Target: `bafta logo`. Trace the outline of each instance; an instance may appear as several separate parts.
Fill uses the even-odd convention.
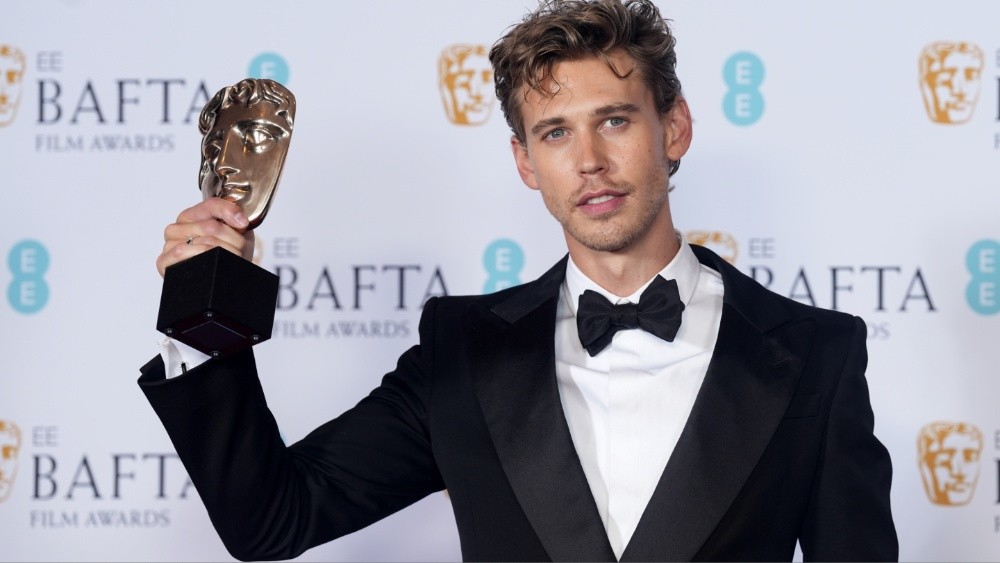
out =
[[[936,123],[949,124],[959,124],[967,122],[972,116],[980,93],[980,79],[984,63],[983,51],[975,44],[967,42],[942,42],[929,43],[922,52],[919,60],[920,77],[919,82],[925,108],[930,119]]]
[[[452,45],[444,50],[439,59],[438,83],[447,118],[455,125],[478,125],[486,122],[490,115],[495,97],[494,93],[492,68],[488,59],[488,47],[481,45]]]
[[[946,506],[959,506],[967,504],[973,497],[978,479],[983,438],[979,429],[969,423],[934,422],[923,427],[920,431],[918,439],[918,462],[924,487],[929,499],[936,504]]]
[[[21,433],[18,427],[11,422],[0,420],[0,502],[6,501],[12,490],[17,471],[18,456],[21,445]]]
[[[712,231],[692,230],[685,233],[685,238],[689,244],[694,244],[708,248],[713,251],[729,263],[735,265],[738,255],[738,245],[736,239],[731,235],[727,233],[719,231]]]
[[[0,43],[0,127],[8,125],[14,120],[20,100],[26,64],[26,59],[24,53],[16,47]]]

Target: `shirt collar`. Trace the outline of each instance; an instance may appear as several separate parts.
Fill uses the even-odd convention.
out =
[[[689,245],[678,232],[680,248],[675,257],[657,274],[668,280],[676,280],[681,301],[687,306],[690,302],[697,286],[701,265]],[[608,291],[587,277],[579,268],[570,255],[567,266],[564,289],[567,296],[572,313],[576,316],[580,296],[588,289],[598,292],[614,304],[618,304],[627,302],[638,303],[641,294],[656,276],[649,279],[642,286],[629,296],[618,296]]]

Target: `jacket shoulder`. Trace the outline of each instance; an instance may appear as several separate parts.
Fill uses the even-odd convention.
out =
[[[429,305],[436,309],[436,314],[446,316],[460,315],[471,309],[479,309],[488,311],[507,322],[514,322],[526,314],[534,310],[547,301],[558,297],[560,287],[565,277],[567,257],[565,256],[538,278],[520,285],[507,288],[490,294],[476,295],[444,296],[432,298],[425,307]]]

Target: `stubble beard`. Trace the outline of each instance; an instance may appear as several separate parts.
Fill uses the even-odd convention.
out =
[[[609,185],[630,200],[616,210],[599,217],[586,217],[576,209],[580,197],[587,191],[594,188],[590,186],[581,187],[565,200],[557,201],[543,193],[543,199],[548,210],[561,225],[566,235],[588,249],[601,252],[618,252],[628,248],[644,236],[650,229],[667,202],[669,179],[665,173],[656,175],[649,180],[650,190],[639,190],[631,183],[615,183]],[[631,218],[627,214],[633,214]]]

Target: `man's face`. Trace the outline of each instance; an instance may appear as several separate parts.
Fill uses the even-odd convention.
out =
[[[273,103],[262,101],[247,107],[242,104],[235,104],[219,109],[211,129],[203,138],[202,149],[202,169],[208,173],[203,175],[201,190],[205,198],[217,196],[240,204],[250,221],[251,227],[256,226],[266,213],[279,178],[290,141],[291,133],[284,118],[275,114],[276,107]]]
[[[553,97],[529,89],[526,100],[522,92],[517,94],[521,104],[526,141],[523,145],[513,137],[511,142],[519,172],[526,185],[540,191],[547,208],[562,225],[570,251],[577,257],[580,252],[621,252],[673,236],[667,199],[670,161],[681,159],[690,142],[690,116],[685,102],[680,98],[672,110],[662,117],[657,111],[652,92],[645,86],[632,58],[623,53],[617,53],[610,58],[622,75],[631,71],[625,79],[618,78],[605,62],[595,58],[559,62],[552,69],[553,82],[547,86]]]
[[[21,94],[25,61],[21,52],[15,48],[7,45],[0,45],[0,126],[9,124],[14,118]]]
[[[970,118],[975,108],[980,89],[980,77],[983,61],[979,53],[968,50],[956,50],[948,52],[942,52],[939,60],[930,65],[925,78],[930,92],[937,121],[948,123],[963,123]]]
[[[934,496],[940,504],[953,505],[962,505],[968,503],[974,492],[979,473],[979,461],[982,443],[974,436],[966,433],[952,432],[943,437],[941,441],[930,445],[925,455],[925,482],[930,476],[930,484],[933,488]]]
[[[463,125],[471,125],[483,123],[488,119],[495,98],[493,87],[493,72],[488,59],[486,48],[481,46],[457,45],[445,51],[442,55],[440,63],[441,67],[440,86],[447,114],[452,122]]]

